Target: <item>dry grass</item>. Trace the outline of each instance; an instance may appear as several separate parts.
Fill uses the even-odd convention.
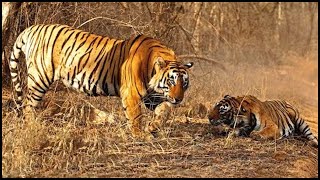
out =
[[[88,97],[58,86],[57,90],[54,85],[46,96],[43,104],[44,108],[38,109],[36,118],[23,121],[5,104],[7,100],[12,98],[10,89],[2,89],[2,157],[2,177],[9,177],[318,177],[318,150],[309,146],[305,142],[292,138],[276,141],[259,142],[246,138],[229,138],[217,135],[215,130],[209,123],[205,116],[205,110],[199,103],[208,108],[225,94],[238,95],[249,93],[263,99],[281,98],[293,103],[301,110],[301,114],[305,116],[316,136],[318,131],[318,78],[317,57],[301,58],[293,56],[283,57],[283,65],[266,67],[255,64],[248,64],[228,65],[227,73],[206,64],[196,64],[191,77],[191,87],[180,107],[176,108],[167,122],[163,130],[164,137],[147,142],[139,142],[132,138],[120,103],[120,99],[116,97]],[[95,107],[107,113],[107,118],[100,119],[92,115]],[[152,115],[149,111],[145,110],[146,115],[152,119]]]

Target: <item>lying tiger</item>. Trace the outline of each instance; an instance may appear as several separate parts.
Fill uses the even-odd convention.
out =
[[[233,97],[227,94],[222,100],[217,103],[213,108],[209,110],[208,116],[210,123],[216,126],[221,125],[227,125],[235,129],[235,136],[249,136],[255,139],[279,139],[295,134],[293,133],[300,134],[308,139],[310,144],[315,147],[318,147],[318,140],[312,133],[310,128],[304,120],[300,116],[298,109],[287,102],[282,100],[277,100],[261,101],[252,95]]]

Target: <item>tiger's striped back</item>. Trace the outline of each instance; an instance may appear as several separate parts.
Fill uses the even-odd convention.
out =
[[[121,66],[125,60],[130,61],[134,61],[133,57],[142,42],[147,40],[155,42],[153,39],[140,35],[132,38],[126,41],[109,38],[96,35],[64,25],[35,25],[28,28],[21,33],[17,39],[12,52],[10,61],[11,73],[14,86],[20,102],[22,99],[21,85],[18,78],[18,60],[21,50],[25,54],[28,71],[28,87],[31,87],[35,91],[26,98],[35,106],[39,100],[40,102],[43,95],[54,81],[61,79],[66,86],[72,87],[89,95],[114,95],[119,96],[120,92],[120,74]],[[151,78],[152,71],[144,78],[146,85]],[[124,69],[129,71],[133,64],[127,63],[128,64]],[[129,81],[134,77],[128,76],[125,80]],[[160,49],[165,47],[159,44]],[[128,59],[130,54],[132,59]],[[152,63],[146,65],[152,66]]]
[[[32,102],[32,105],[36,105],[41,99],[43,94],[55,80],[62,79],[65,85],[84,92],[90,95],[98,95],[102,94],[115,95],[119,95],[119,84],[118,80],[119,68],[114,68],[118,65],[122,65],[124,57],[115,58],[116,52],[120,50],[120,45],[124,46],[124,41],[95,35],[63,25],[36,25],[28,28],[20,34],[15,44],[11,58],[11,62],[17,62],[18,56],[21,50],[25,54],[28,71],[28,87],[32,87],[35,91],[34,94],[29,96],[28,100]],[[110,74],[114,75],[114,79],[107,79],[107,77],[112,77]],[[17,66],[11,66],[15,72]],[[108,68],[109,72],[105,72]],[[110,83],[104,83],[108,81]],[[111,61],[113,59],[117,60]]]

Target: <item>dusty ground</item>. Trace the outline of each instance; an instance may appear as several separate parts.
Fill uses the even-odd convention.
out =
[[[88,97],[59,86],[53,86],[44,101],[44,108],[38,110],[36,119],[21,121],[5,102],[12,97],[10,88],[2,87],[2,177],[9,177],[318,177],[318,149],[309,146],[300,138],[292,138],[276,141],[255,141],[248,138],[229,138],[218,135],[205,117],[205,112],[196,111],[200,102],[208,108],[225,94],[237,95],[248,94],[256,95],[261,99],[284,99],[296,105],[312,128],[314,133],[318,138],[318,66],[317,58],[293,58],[289,56],[278,66],[271,65],[263,66],[256,64],[248,64],[229,65],[226,72],[206,64],[196,64],[191,76],[191,86],[181,106],[175,109],[162,132],[164,137],[155,139],[149,142],[138,142],[132,138],[126,126],[126,122],[120,103],[120,99],[115,97]],[[93,109],[91,105],[106,112],[111,116],[102,120],[91,118],[90,113]],[[152,112],[146,111],[147,116],[152,120]]]

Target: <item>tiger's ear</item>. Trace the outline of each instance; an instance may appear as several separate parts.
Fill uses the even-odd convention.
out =
[[[227,94],[227,95],[224,96],[224,98],[231,98],[231,96]]]
[[[164,59],[163,58],[159,56],[159,57],[156,58],[156,60],[155,64],[159,66],[160,69],[164,68],[165,66],[166,68],[166,63]]]
[[[183,65],[186,69],[188,69],[192,67],[194,63],[192,62],[190,62]]]

